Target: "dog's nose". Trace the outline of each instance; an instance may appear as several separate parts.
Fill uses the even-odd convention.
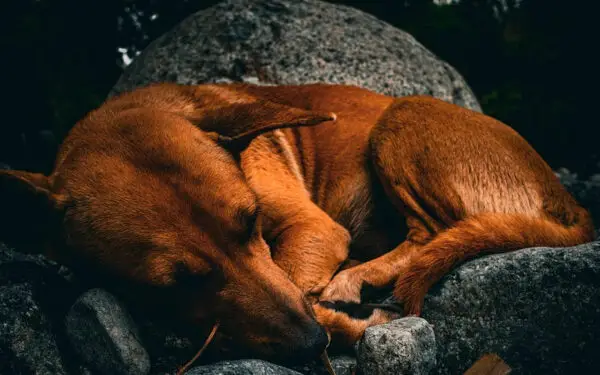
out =
[[[329,337],[324,328],[315,322],[310,324],[310,326],[302,332],[302,337],[299,337],[296,343],[291,345],[292,349],[290,359],[294,362],[304,362],[316,359],[327,347],[329,343]]]

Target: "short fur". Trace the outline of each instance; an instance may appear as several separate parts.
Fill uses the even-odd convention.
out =
[[[260,356],[315,357],[328,343],[315,318],[338,340],[351,343],[359,339],[366,327],[391,320],[398,315],[377,308],[367,319],[357,319],[316,302],[359,302],[366,285],[376,289],[394,285],[394,295],[407,314],[420,314],[426,291],[453,267],[476,256],[534,246],[569,246],[593,240],[591,216],[566,192],[550,168],[522,137],[505,124],[479,113],[426,96],[392,98],[355,87],[317,84],[300,86],[210,85],[193,86],[158,84],[112,98],[77,124],[63,143],[53,172],[49,177],[23,172],[0,172],[0,187],[9,219],[37,214],[36,228],[61,228],[57,232],[46,230],[49,255],[80,270],[96,270],[110,279],[121,280],[131,300],[155,306],[170,303],[176,312],[191,323],[209,325],[219,318],[223,334]],[[13,233],[22,233],[26,219],[2,225]],[[139,293],[141,287],[151,287],[152,296]]]

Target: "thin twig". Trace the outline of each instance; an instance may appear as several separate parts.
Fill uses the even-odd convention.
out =
[[[193,364],[202,354],[207,347],[213,339],[216,333],[220,323],[217,321],[214,325],[209,335],[201,348],[191,360],[189,361],[182,367],[178,370],[177,375],[183,375]]]
[[[329,358],[326,350],[322,353],[321,358],[329,375],[336,375],[336,373],[332,366],[331,362]]]

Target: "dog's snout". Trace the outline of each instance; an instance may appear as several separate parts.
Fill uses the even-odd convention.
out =
[[[309,324],[300,334],[295,343],[291,345],[289,360],[292,362],[303,362],[316,359],[327,347],[329,343],[329,337],[323,327],[315,322]]]

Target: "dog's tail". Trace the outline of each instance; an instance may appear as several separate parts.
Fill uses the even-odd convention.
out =
[[[395,298],[404,304],[404,313],[419,315],[424,297],[430,287],[440,279],[456,265],[480,255],[507,252],[529,247],[542,246],[556,247],[571,246],[594,240],[594,225],[588,212],[582,208],[577,210],[575,219],[568,225],[562,224],[552,218],[531,217],[523,214],[485,213],[472,216],[458,222],[450,228],[440,233],[413,256],[407,264],[407,269],[400,274],[394,290]]]

